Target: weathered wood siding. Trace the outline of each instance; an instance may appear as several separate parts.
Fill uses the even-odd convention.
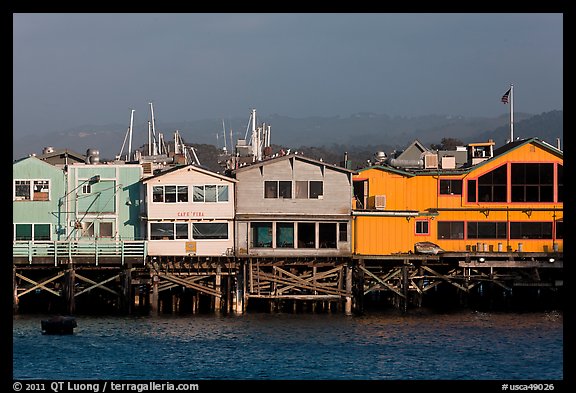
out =
[[[352,194],[351,174],[330,168],[330,167],[298,160],[295,156],[288,159],[275,161],[243,171],[239,171],[236,176],[238,182],[237,214],[256,214],[267,213],[290,214],[311,214],[316,215],[329,214],[350,215]],[[295,199],[295,181],[306,181],[316,180],[323,181],[323,199]],[[264,184],[266,180],[292,181],[292,198],[264,198]]]

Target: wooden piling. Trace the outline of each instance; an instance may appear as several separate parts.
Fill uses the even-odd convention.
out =
[[[65,295],[66,307],[67,313],[71,315],[75,313],[75,298],[74,294],[75,282],[75,271],[72,266],[67,272],[65,283]]]

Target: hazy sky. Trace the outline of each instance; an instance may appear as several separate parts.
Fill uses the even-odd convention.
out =
[[[15,13],[13,19],[13,135],[59,131],[85,125],[129,124],[131,108],[135,110],[135,121],[144,122],[149,118],[149,102],[153,102],[156,121],[173,122],[214,118],[249,117],[251,108],[256,108],[260,119],[265,122],[266,115],[277,114],[295,117],[348,115],[359,112],[406,116],[432,114],[475,116],[496,116],[508,113],[508,107],[499,100],[513,82],[515,111],[537,114],[563,108],[563,17],[562,13],[373,14],[351,13],[205,14]]]

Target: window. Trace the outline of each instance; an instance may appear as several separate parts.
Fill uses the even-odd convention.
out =
[[[339,223],[339,241],[342,242],[347,242],[348,240],[347,227],[347,223],[343,222],[344,223]]]
[[[50,194],[50,180],[14,180],[14,199],[18,201],[26,200],[39,201],[48,201]]]
[[[337,223],[319,223],[319,248],[337,248]]]
[[[429,221],[427,220],[415,220],[415,233],[418,235],[428,235],[429,233]]]
[[[251,222],[252,247],[257,248],[272,248],[272,222]]]
[[[228,239],[228,223],[193,223],[192,225],[193,239],[199,240],[212,239]]]
[[[511,202],[554,202],[554,197],[553,193],[554,189],[554,164],[550,163],[529,163],[525,164],[519,163],[511,163],[511,189],[512,193]]]
[[[510,239],[552,239],[552,222],[510,222]]]
[[[295,181],[295,197],[298,199],[308,199],[309,194],[308,191],[308,181]]]
[[[323,182],[321,181],[310,181],[310,193],[309,198],[312,199],[321,199],[323,196]]]
[[[94,237],[94,222],[90,221],[83,221],[82,220],[80,230],[81,228],[80,236],[83,237]]]
[[[228,185],[199,185],[197,186],[193,186],[193,202],[226,202],[229,200],[228,191]]]
[[[15,180],[15,199],[18,200],[31,200],[30,187],[31,182],[28,180]]]
[[[475,202],[477,201],[476,194],[476,180],[468,180],[467,183],[467,190],[468,196],[467,201],[470,202]]]
[[[503,165],[483,175],[478,178],[478,194],[479,202],[507,202],[507,165]]]
[[[51,240],[50,231],[50,224],[15,224],[15,231],[14,236],[16,241],[20,240],[21,241],[25,240],[30,241],[46,241]]]
[[[315,233],[315,223],[308,223],[300,222],[297,224],[298,232],[298,248],[316,248],[315,241],[316,236]]]
[[[281,248],[294,248],[294,222],[277,222],[276,225],[276,247]]]
[[[507,226],[506,222],[467,222],[467,239],[506,239],[507,235]]]
[[[441,179],[440,182],[440,194],[443,195],[461,195],[462,193],[462,180],[458,179],[459,180],[445,179]]]
[[[265,185],[264,190],[265,188],[264,198],[283,198],[292,199],[292,181],[265,181]]]
[[[150,240],[167,240],[184,239],[188,239],[188,224],[186,223],[162,222],[164,223],[150,223]]]
[[[555,238],[558,239],[563,239],[563,221],[556,221],[556,234]]]
[[[153,186],[153,202],[157,202],[172,203],[181,202],[185,203],[188,202],[188,186],[172,185],[165,185],[161,186]]]
[[[100,222],[99,227],[99,236],[102,237],[113,237],[113,223],[111,222]]]
[[[439,221],[437,230],[438,234],[438,239],[464,239],[464,222],[457,222]]]
[[[82,186],[82,190],[81,193],[84,194],[90,194],[92,190],[92,188],[91,184],[85,184]]]

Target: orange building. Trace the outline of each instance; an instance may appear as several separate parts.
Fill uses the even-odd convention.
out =
[[[448,252],[563,252],[563,151],[537,138],[512,141],[495,150],[493,141],[467,145],[468,161],[457,168],[449,157],[440,157],[431,152],[423,153],[420,167],[410,166],[402,167],[402,160],[393,160],[359,170],[354,177],[353,250],[356,255],[365,256],[391,255],[401,253],[414,252],[416,242],[431,242]]]

